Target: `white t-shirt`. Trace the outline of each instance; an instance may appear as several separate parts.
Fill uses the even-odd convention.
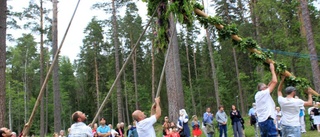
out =
[[[281,96],[278,97],[278,102],[281,107],[283,116],[282,117],[282,125],[291,126],[300,126],[299,118],[300,108],[304,105],[304,101],[300,99],[290,98],[285,98]]]
[[[258,122],[262,122],[267,120],[270,115],[273,119],[275,119],[274,115],[275,111],[275,104],[270,94],[269,88],[265,89],[267,90],[258,91],[255,96],[256,109],[256,113],[258,118]]]
[[[69,137],[91,137],[93,136],[92,131],[92,129],[84,123],[82,122],[76,122],[78,123],[74,123],[71,127]]]
[[[152,116],[141,121],[137,122],[136,126],[137,132],[139,136],[140,137],[156,137],[155,131],[153,125],[157,120],[155,115],[152,115]]]
[[[308,113],[310,116],[311,111],[314,107],[310,107],[309,109],[308,107]]]
[[[278,115],[282,116],[282,115],[281,111],[277,112],[279,111],[275,110],[275,114],[274,114],[276,118]]]
[[[115,136],[119,134],[118,133],[116,130],[112,129],[111,128],[110,134],[111,132],[111,137],[117,137]]]

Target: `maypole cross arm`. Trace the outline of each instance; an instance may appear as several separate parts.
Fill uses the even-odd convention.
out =
[[[203,11],[204,7],[200,4],[199,3],[195,3],[193,7],[194,7],[194,12],[197,16],[198,21],[199,20],[200,24],[204,26],[206,28],[210,25],[214,26],[216,27],[219,34],[219,39],[221,40],[232,39],[234,46],[238,47],[242,51],[244,52],[249,51],[250,53],[250,58],[255,60],[259,63],[264,65],[267,66],[271,63],[275,64],[276,68],[276,72],[287,77],[286,81],[286,85],[296,86],[305,89],[304,91],[308,93],[310,92],[311,93],[316,96],[320,96],[320,94],[315,91],[310,87],[310,83],[307,79],[303,78],[296,77],[288,71],[286,66],[280,62],[276,62],[271,59],[272,53],[270,52],[263,52],[259,46],[258,45],[256,41],[251,38],[241,38],[238,34],[238,30],[235,24],[229,25],[224,24],[221,18],[217,17],[212,17],[207,14]]]

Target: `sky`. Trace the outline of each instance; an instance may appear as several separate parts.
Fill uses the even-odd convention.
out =
[[[84,29],[88,24],[92,18],[96,15],[97,19],[106,19],[110,17],[106,15],[104,11],[100,10],[92,10],[91,8],[93,4],[100,2],[105,2],[105,0],[81,0],[77,11],[70,28],[61,50],[60,55],[67,56],[70,58],[71,62],[75,60],[80,52],[80,46],[82,45],[82,41],[84,37],[84,32],[83,34]],[[78,0],[59,0],[58,7],[58,45],[60,45],[62,39],[70,20],[76,6]],[[22,11],[24,7],[27,7],[29,0],[8,0],[7,5],[13,7],[13,11]],[[141,0],[135,0],[139,10],[139,14],[143,19],[145,25],[147,18],[147,8],[146,3],[141,2]],[[13,34],[15,38],[21,37],[21,33],[29,33],[27,32],[7,29],[7,33]],[[209,15],[214,16],[215,8],[209,8]],[[48,8],[52,8],[51,2],[46,2]],[[204,29],[201,29],[202,33],[198,36],[201,37],[204,35]],[[319,9],[320,7],[320,1],[317,1],[316,4]],[[125,9],[124,9],[118,14],[123,14]],[[15,43],[10,43],[9,46],[14,44]],[[209,1],[205,0],[205,4]],[[36,2],[40,0],[34,0]],[[37,38],[40,36],[34,36]],[[24,23],[19,23],[22,24]]]
[[[81,0],[77,11],[71,25],[61,50],[60,55],[68,56],[72,63],[74,59],[77,59],[77,56],[80,52],[80,46],[82,45],[82,41],[84,37],[84,32],[83,34],[84,29],[88,24],[91,21],[92,17],[97,16],[98,19],[105,19],[110,18],[101,10],[92,10],[91,8],[93,4],[100,2],[105,2],[105,0]],[[75,8],[78,0],[60,0],[58,4],[58,45],[60,45],[61,41],[69,23]],[[22,11],[24,7],[27,7],[29,0],[8,0],[7,4],[13,7],[12,11]],[[139,13],[143,20],[146,20],[147,9],[146,4],[140,1],[136,3],[139,7]],[[27,32],[7,29],[7,33],[13,34],[15,38],[21,37],[21,33],[29,33]],[[50,7],[52,2],[46,2]],[[12,43],[8,46],[15,44],[16,43]],[[38,35],[34,37],[39,37]]]

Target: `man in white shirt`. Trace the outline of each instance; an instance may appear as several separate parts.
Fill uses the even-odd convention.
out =
[[[91,137],[93,136],[92,131],[92,129],[83,122],[87,119],[85,115],[85,114],[80,111],[77,111],[73,113],[72,118],[72,120],[76,123],[72,124],[70,131],[69,137]]]
[[[255,96],[256,109],[256,113],[258,118],[258,124],[260,128],[261,137],[277,137],[277,131],[275,125],[276,124],[272,121],[276,118],[274,117],[275,109],[275,104],[270,94],[274,89],[277,84],[277,79],[273,63],[270,63],[270,69],[272,76],[272,78],[268,85],[261,83],[258,84],[258,91]]]
[[[282,109],[282,116],[283,114],[282,121],[282,135],[285,137],[293,136],[294,137],[301,137],[300,124],[299,118],[300,108],[304,106],[312,106],[312,96],[310,92],[308,92],[308,101],[306,102],[300,99],[296,99],[295,97],[296,93],[296,88],[291,86],[287,87],[285,90],[285,91],[287,95],[285,99],[282,95],[282,88],[285,77],[283,76],[282,75],[281,81],[278,87],[278,102]]]
[[[148,118],[146,118],[146,115],[140,110],[136,110],[132,113],[133,119],[137,121],[136,127],[139,137],[156,137],[156,134],[153,125],[160,117],[161,116],[160,99],[158,96],[156,99],[155,97],[155,103],[156,104],[152,105],[151,112],[151,116]]]

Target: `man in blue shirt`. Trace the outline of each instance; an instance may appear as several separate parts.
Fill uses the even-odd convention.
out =
[[[251,107],[248,114],[250,117],[250,122],[251,126],[254,126],[255,133],[255,137],[259,137],[259,130],[257,122],[256,111],[256,105],[254,102],[252,105],[252,109]]]
[[[250,108],[248,115],[250,116],[255,115],[255,110],[256,106],[255,103],[252,103],[252,108]]]
[[[211,110],[209,106],[206,110],[206,111],[203,115],[203,122],[206,128],[207,136],[208,137],[212,137],[214,133],[213,117],[213,114],[210,112]]]
[[[110,127],[106,125],[106,121],[105,118],[102,117],[100,120],[100,125],[97,129],[98,136],[101,137],[107,137],[111,135],[111,131]]]

